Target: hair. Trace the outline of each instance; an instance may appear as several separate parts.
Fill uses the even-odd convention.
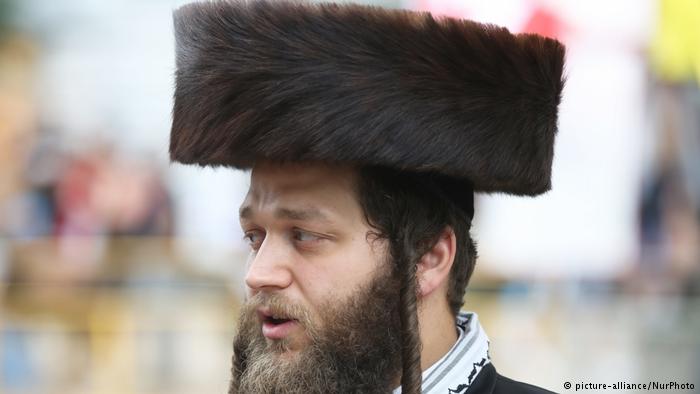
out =
[[[420,258],[435,245],[443,231],[449,226],[455,233],[457,248],[454,261],[450,272],[447,299],[450,309],[455,317],[462,306],[466,287],[475,265],[477,249],[469,234],[474,211],[473,204],[473,188],[468,181],[428,172],[422,173],[402,171],[384,167],[360,167],[356,188],[357,197],[367,223],[373,230],[367,235],[377,239],[388,240],[390,259],[393,263],[393,274],[401,280],[399,310],[401,324],[402,350],[402,368],[401,385],[403,394],[420,393],[422,381],[420,362],[421,346],[417,314],[417,288],[416,269]]]

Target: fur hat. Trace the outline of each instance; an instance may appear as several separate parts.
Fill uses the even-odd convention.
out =
[[[240,0],[189,4],[174,11],[176,46],[176,84],[170,147],[171,160],[208,166],[252,167],[257,160],[290,161],[314,161],[386,166],[409,171],[431,171],[466,180],[465,184],[477,191],[537,195],[550,189],[554,138],[557,131],[557,110],[563,85],[564,47],[558,41],[532,34],[511,34],[506,28],[449,18],[435,18],[427,13],[352,4],[314,4],[296,1]]]

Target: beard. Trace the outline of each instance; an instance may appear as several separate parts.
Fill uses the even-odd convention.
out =
[[[246,302],[240,315],[237,333],[234,342],[232,377],[229,394],[249,394],[282,393],[297,394],[360,393],[389,393],[393,388],[391,384],[399,380],[401,366],[401,349],[400,322],[398,313],[399,299],[399,280],[386,272],[378,275],[345,300],[324,303],[319,309],[323,322],[314,323],[304,307],[290,303],[277,294],[260,293]],[[286,338],[279,340],[268,340],[262,335],[261,322],[255,310],[263,305],[278,314],[295,319],[303,331],[306,341],[295,354],[287,354],[293,345]]]

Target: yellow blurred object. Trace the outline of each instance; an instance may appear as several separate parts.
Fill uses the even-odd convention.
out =
[[[652,41],[651,48],[652,66],[662,79],[672,82],[681,82],[691,80],[700,81],[700,0],[661,0],[659,4],[659,15],[657,31]]]
[[[137,392],[134,380],[136,374],[134,369],[137,364],[136,355],[135,333],[132,308],[124,298],[112,296],[103,296],[95,303],[95,307],[90,316],[90,343],[92,348],[93,366],[93,388],[104,394],[116,394]]]

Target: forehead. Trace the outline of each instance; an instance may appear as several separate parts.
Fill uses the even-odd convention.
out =
[[[263,164],[257,165],[253,168],[248,193],[241,207],[241,211],[263,211],[267,209],[301,209],[318,211],[336,216],[356,215],[360,213],[360,208],[355,196],[354,188],[356,176],[356,170],[347,166],[337,166],[322,164],[296,164]]]

